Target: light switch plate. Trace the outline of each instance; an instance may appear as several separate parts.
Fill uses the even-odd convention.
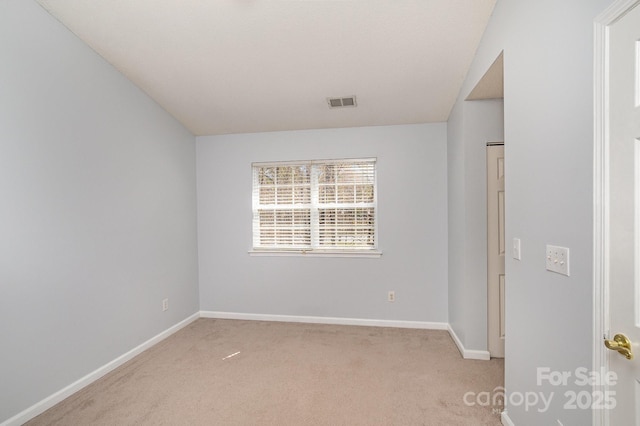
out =
[[[546,245],[546,269],[553,272],[568,276],[570,275],[569,262],[569,250],[568,248],[550,245]]]
[[[513,258],[517,260],[521,260],[521,242],[519,238],[513,238],[513,255],[512,253]]]

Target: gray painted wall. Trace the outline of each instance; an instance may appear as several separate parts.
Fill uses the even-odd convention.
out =
[[[487,351],[487,261],[486,250],[487,244],[486,189],[486,142],[503,140],[503,100],[477,100],[457,103],[452,110],[448,123],[448,157],[449,265],[449,322],[466,349]]]
[[[505,130],[507,177],[507,239],[522,238],[522,261],[507,260],[507,332],[506,385],[508,392],[556,392],[548,413],[513,405],[507,410],[516,425],[591,423],[589,410],[562,410],[564,389],[536,385],[536,366],[570,371],[579,366],[591,367],[592,50],[592,20],[611,0],[499,1],[447,126],[442,124],[201,137],[197,139],[199,250],[196,254],[194,149],[193,136],[34,3],[16,0],[0,2],[0,176],[0,341],[6,350],[0,351],[0,421],[13,416],[198,310],[197,255],[200,259],[200,306],[203,310],[401,320],[451,322],[468,349],[483,348],[485,315],[470,295],[487,291],[469,279],[482,268],[482,259],[472,257],[483,245],[483,233],[476,223],[485,210],[471,184],[483,174],[468,133],[483,112],[472,112],[462,101],[503,48],[505,52]],[[251,161],[361,156],[379,158],[380,259],[353,259],[249,257],[251,242]],[[548,243],[570,247],[572,276],[567,278],[544,271],[544,246]],[[159,301],[169,296],[171,309],[162,314]],[[386,291],[396,290],[397,302],[386,303]],[[415,235],[425,235],[425,244],[412,241]],[[447,272],[448,253],[453,266]]]
[[[197,137],[197,150],[200,305],[202,310],[243,313],[335,317],[366,319],[447,322],[447,222],[446,123],[435,124],[301,131]],[[379,248],[384,252],[381,258],[252,257],[247,254],[252,245],[251,212],[252,162],[267,161],[357,157],[378,157]],[[387,302],[387,290],[396,290],[396,303]]]
[[[507,305],[506,384],[507,393],[541,392],[555,395],[550,408],[545,412],[515,404],[508,405],[509,418],[518,426],[556,424],[558,419],[566,425],[591,424],[591,410],[563,410],[565,391],[591,390],[569,381],[569,387],[536,386],[537,367],[574,372],[577,367],[591,368],[592,345],[592,181],[593,117],[593,19],[610,4],[611,0],[524,1],[524,0],[498,1],[461,92],[456,109],[500,52],[504,49],[505,98],[504,103],[506,172],[507,248],[515,236],[522,240],[522,261],[506,256]],[[545,271],[545,244],[567,246],[571,251],[571,277],[566,277]],[[463,119],[450,120],[449,133],[460,135],[464,128]],[[462,325],[473,313],[459,312],[453,307],[452,320]],[[455,143],[449,146],[450,153],[460,152]],[[459,168],[460,158],[449,162]],[[454,191],[458,203],[462,196]]]
[[[33,405],[198,311],[195,179],[195,140],[189,132],[34,2],[21,0],[2,0],[0,8],[0,250],[0,423]],[[170,298],[170,310],[162,313],[161,300]]]

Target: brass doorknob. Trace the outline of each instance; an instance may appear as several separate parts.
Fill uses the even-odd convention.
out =
[[[633,359],[633,355],[630,340],[623,334],[616,334],[613,340],[605,339],[604,343],[607,348],[611,350],[615,350],[619,353],[624,356],[629,360]]]

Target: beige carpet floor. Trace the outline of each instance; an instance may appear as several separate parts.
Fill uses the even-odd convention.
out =
[[[500,425],[500,416],[489,406],[467,406],[462,397],[468,392],[491,392],[503,384],[503,360],[480,361],[463,360],[446,331],[227,320],[199,319],[107,375],[30,421],[27,425],[367,425]]]

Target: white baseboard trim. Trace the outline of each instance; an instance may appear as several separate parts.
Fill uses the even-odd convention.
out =
[[[299,316],[263,314],[242,313],[209,311],[201,311],[199,315],[203,318],[224,319],[251,320],[260,321],[288,322],[324,324],[348,325],[386,327],[422,329],[441,330],[447,330],[449,326],[448,323],[434,322],[407,321],[363,319],[331,317]]]
[[[327,324],[367,326],[405,328],[441,330],[447,330],[454,341],[464,359],[489,360],[490,356],[489,351],[473,350],[465,349],[452,327],[448,323],[436,322],[403,321],[387,320],[380,320],[349,318],[331,317],[301,316],[263,314],[228,312],[214,311],[200,311],[201,318],[224,319],[287,322]]]
[[[19,426],[32,419],[78,391],[102,377],[136,356],[151,347],[183,328],[199,318],[200,314],[197,312],[184,320],[146,341],[138,346],[90,373],[71,384],[53,394],[1,423],[0,426]]]
[[[129,351],[46,398],[1,423],[0,426],[19,426],[35,417],[133,358],[191,323],[199,318],[228,319],[285,322],[328,324],[421,329],[438,330],[448,330],[464,359],[490,360],[489,351],[466,350],[452,328],[448,323],[438,322],[407,321],[397,320],[380,320],[349,318],[281,315],[241,313],[210,311],[201,311],[194,314]],[[503,425],[514,426],[505,410],[501,417]]]
[[[501,422],[503,426],[515,426],[515,425],[509,417],[507,412],[506,410],[501,413]]]
[[[449,324],[447,329],[449,333],[461,354],[464,359],[489,360],[490,360],[490,354],[488,351],[474,350],[470,350],[466,349],[451,326]]]

